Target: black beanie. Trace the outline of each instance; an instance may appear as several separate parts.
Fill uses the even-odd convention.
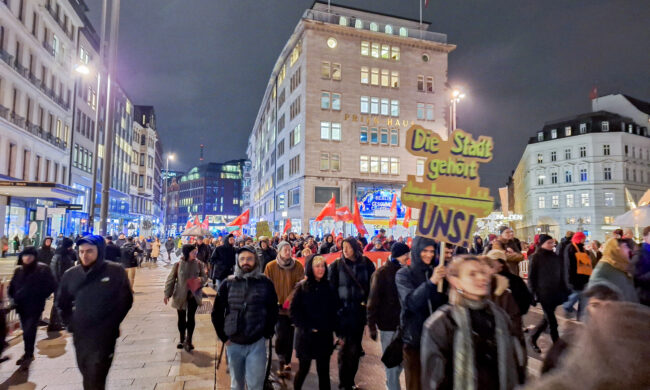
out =
[[[182,253],[183,257],[185,260],[189,260],[189,256],[192,251],[196,248],[195,245],[191,244],[184,244],[182,247]]]
[[[553,239],[550,235],[544,234],[540,234],[538,238],[538,246],[541,247],[543,243],[549,240],[553,240]]]
[[[410,248],[405,244],[400,242],[395,242],[397,243],[394,243],[391,249],[391,258],[396,259],[401,256],[409,252],[410,252]]]

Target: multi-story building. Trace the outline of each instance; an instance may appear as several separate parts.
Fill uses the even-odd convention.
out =
[[[286,219],[291,219],[294,231],[330,232],[331,228],[312,222],[320,210],[334,194],[338,205],[353,207],[355,196],[362,204],[362,213],[371,232],[388,223],[389,210],[393,192],[398,193],[406,182],[408,174],[423,174],[425,162],[408,153],[404,145],[407,129],[416,122],[446,137],[448,126],[449,91],[447,85],[447,56],[456,46],[447,44],[446,35],[427,31],[429,24],[420,25],[417,21],[337,6],[316,2],[311,9],[306,10],[280,55],[272,71],[249,141],[248,156],[252,163],[251,192],[251,221],[269,220],[273,229],[282,230]],[[354,233],[349,225],[347,233]],[[401,207],[398,217],[404,215]]]
[[[235,160],[222,163],[209,163],[194,167],[186,174],[179,178],[172,178],[168,189],[167,204],[167,231],[171,234],[180,233],[190,218],[198,217],[202,223],[207,216],[212,231],[220,230],[225,228],[225,224],[233,219],[241,213],[242,197],[242,179],[247,160]]]
[[[0,177],[3,181],[0,187],[0,235],[14,236],[28,234],[32,220],[36,221],[40,234],[56,234],[65,230],[65,214],[58,213],[49,216],[43,213],[43,207],[56,208],[58,202],[67,203],[76,198],[79,193],[69,186],[72,113],[71,109],[74,85],[73,66],[78,34],[82,22],[70,1],[36,0],[0,1]],[[82,0],[76,0],[75,4],[83,4]]]
[[[515,212],[524,218],[516,224],[517,234],[523,238],[531,240],[534,235],[541,232],[549,233],[555,237],[562,237],[566,231],[583,230],[590,238],[602,240],[608,232],[617,227],[612,225],[614,217],[632,209],[650,185],[650,139],[647,127],[635,121],[632,116],[643,117],[643,112],[637,108],[636,113],[631,112],[627,115],[605,111],[597,111],[546,123],[529,142],[515,171],[514,182]],[[605,108],[603,102],[599,104],[594,100],[594,107]],[[640,102],[646,105],[645,117],[647,122],[648,103]]]

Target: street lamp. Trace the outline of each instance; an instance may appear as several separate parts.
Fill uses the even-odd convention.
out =
[[[458,89],[454,89],[451,94],[450,119],[451,124],[449,134],[455,130],[457,125],[457,110],[456,106],[458,102],[465,98],[466,94]]]
[[[164,205],[163,224],[163,233],[166,237],[167,228],[166,221],[167,221],[168,189],[167,191],[168,186],[169,172],[169,161],[174,159],[176,155],[169,153],[166,158],[166,167],[164,181],[165,179],[164,193],[164,197],[165,201]]]

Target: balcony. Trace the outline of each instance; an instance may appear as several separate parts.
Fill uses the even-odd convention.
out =
[[[55,57],[55,53],[56,54],[53,47],[47,42],[43,40],[42,45],[46,50],[48,53],[54,57]]]
[[[72,31],[66,29],[64,22],[60,20],[54,8],[52,8],[51,4],[47,3],[46,2],[45,7],[45,8],[49,13],[53,19],[59,26],[61,29],[70,40],[74,41],[74,37]]]
[[[9,53],[2,49],[1,51],[0,49],[0,59],[2,60],[10,66],[13,66],[13,56],[9,54]]]
[[[0,106],[0,117],[1,117],[8,120],[9,110],[10,109],[1,105]]]
[[[14,61],[14,69],[22,76],[26,78],[28,78],[29,70],[21,64],[20,64],[18,60]]]
[[[11,112],[10,117],[10,121],[20,128],[25,129],[25,118],[21,116],[14,112]]]

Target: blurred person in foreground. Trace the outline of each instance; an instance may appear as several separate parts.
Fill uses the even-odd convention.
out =
[[[634,287],[633,278],[631,271],[630,258],[632,250],[629,246],[628,240],[622,239],[610,238],[605,244],[603,250],[603,256],[592,273],[587,287],[601,283],[606,283],[621,295],[621,300],[636,303],[640,302]]]
[[[634,278],[634,283],[640,303],[650,307],[650,226],[643,229],[643,243],[639,246],[632,259],[632,270]]]

